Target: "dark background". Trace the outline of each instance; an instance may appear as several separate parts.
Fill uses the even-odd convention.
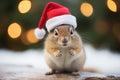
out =
[[[93,46],[97,49],[107,48],[115,52],[120,52],[120,0],[51,0],[52,1],[56,2],[69,8],[69,9],[74,16],[76,16],[78,25],[77,30],[81,36],[83,40],[84,44],[89,44]],[[31,8],[28,12],[23,14],[19,12],[18,7],[19,3],[23,0],[1,0],[0,3],[0,49],[6,49],[18,51],[24,51],[22,50],[32,49],[43,48],[44,39],[39,41],[34,42],[32,43],[25,39],[25,36],[26,34],[29,30],[37,28],[39,20],[43,10],[46,3],[50,1],[50,0],[30,0],[32,4]],[[22,32],[20,36],[16,38],[11,38],[8,34],[8,28],[10,24],[14,23],[14,22],[18,23],[21,27],[22,28]],[[93,11],[92,15],[88,17],[84,16],[81,12],[80,7],[84,2],[86,2],[92,5],[93,9]],[[108,8],[107,1],[111,1],[116,5],[117,11],[112,11]],[[30,36],[33,37],[35,36]]]

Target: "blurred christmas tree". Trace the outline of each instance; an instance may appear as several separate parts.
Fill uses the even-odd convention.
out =
[[[78,26],[77,31],[79,32],[83,39],[84,43],[88,43],[92,45],[97,48],[108,48],[114,51],[120,51],[120,0],[85,0],[62,0],[60,1],[56,0],[52,0],[65,6],[69,8],[72,14],[76,16],[78,22]],[[34,35],[34,30],[37,26],[41,15],[45,5],[50,0],[4,0],[0,1],[0,24],[0,48],[5,48],[13,50],[24,50],[32,48],[42,48],[43,46],[44,40],[37,40]]]

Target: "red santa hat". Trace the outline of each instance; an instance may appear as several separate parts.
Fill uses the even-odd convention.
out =
[[[49,2],[45,7],[43,11],[42,15],[39,22],[38,28],[35,29],[35,34],[36,38],[40,39],[44,38],[44,36],[46,33],[44,29],[43,30],[44,26],[45,24],[48,32],[49,32],[56,27],[63,24],[67,24],[72,25],[75,29],[77,27],[76,18],[75,16],[71,15],[71,14],[68,8],[65,7],[61,5],[54,2]]]

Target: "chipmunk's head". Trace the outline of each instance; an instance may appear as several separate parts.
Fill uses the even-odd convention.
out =
[[[75,28],[74,30],[73,26],[69,25],[61,25],[57,27],[50,32],[52,35],[52,41],[54,41],[56,45],[57,44],[59,46],[64,46],[65,47],[70,45],[73,37],[75,33]]]

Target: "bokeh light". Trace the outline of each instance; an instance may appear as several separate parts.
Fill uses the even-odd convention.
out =
[[[91,16],[93,12],[93,8],[91,4],[86,2],[85,2],[81,4],[80,9],[81,13],[85,16],[87,17]]]
[[[96,20],[95,25],[94,23],[94,28],[97,34],[104,35],[108,33],[110,29],[109,30],[109,26],[106,21],[102,20]]]
[[[29,30],[26,34],[27,41],[30,43],[37,43],[39,40],[35,37],[34,33],[34,29],[30,29],[32,30]]]
[[[31,8],[31,1],[29,0],[24,0],[20,2],[18,6],[18,9],[20,13],[27,13]]]
[[[117,6],[115,2],[113,1],[115,0],[107,0],[107,5],[109,9],[113,12],[117,12]]]
[[[22,31],[21,26],[17,23],[13,23],[9,25],[8,30],[8,35],[12,38],[17,38],[21,35]]]

